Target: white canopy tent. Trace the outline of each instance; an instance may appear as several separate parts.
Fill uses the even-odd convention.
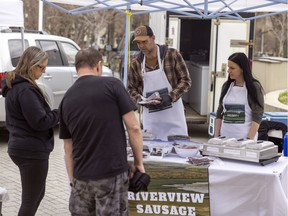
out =
[[[125,85],[127,85],[128,55],[129,33],[129,26],[127,25],[129,17],[132,14],[127,12],[133,12],[133,15],[163,11],[169,11],[184,15],[201,19],[212,19],[218,17],[224,17],[242,20],[250,20],[278,14],[287,13],[288,11],[288,0],[80,0],[40,0],[66,13],[73,14],[81,14],[89,12],[109,9],[113,9],[126,14],[126,32],[125,55],[124,79],[123,81]],[[241,12],[266,12],[265,14],[251,17],[242,17]],[[75,9],[67,10],[60,4],[65,4],[76,5]]]
[[[240,12],[267,12],[266,16],[272,15],[280,13],[284,13],[288,11],[288,0],[160,0],[90,0],[41,0],[44,2],[60,9],[67,13],[73,14],[88,13],[86,12],[97,11],[107,9],[114,9],[123,12],[123,10],[129,9],[136,12],[134,14],[155,12],[160,11],[169,11],[204,19],[210,19],[214,17],[235,17],[235,19],[254,19],[259,17],[244,18],[239,15]],[[66,10],[58,4],[69,4],[79,6],[78,8],[71,10]],[[187,13],[192,11],[196,12],[195,14]]]
[[[21,29],[22,45],[23,51],[24,49],[24,23],[23,8],[23,4],[22,0],[0,0],[0,31],[2,28],[15,27],[20,27]]]
[[[0,0],[0,27],[11,27],[9,26],[18,27],[24,27],[23,5],[23,2],[20,0]]]

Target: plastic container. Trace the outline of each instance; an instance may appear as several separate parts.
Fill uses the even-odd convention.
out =
[[[288,112],[264,112],[264,116],[268,119],[266,120],[272,121],[281,122],[287,125],[285,126],[288,126]]]
[[[174,148],[177,155],[184,158],[191,157],[195,157],[197,155],[202,144],[197,142],[189,141],[179,140],[175,140]]]
[[[284,137],[283,146],[283,156],[287,157],[288,155],[288,132],[287,132]]]

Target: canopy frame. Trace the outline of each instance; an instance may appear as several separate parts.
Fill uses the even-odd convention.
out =
[[[121,13],[125,13],[125,10],[129,9],[135,11],[134,15],[145,13],[150,13],[164,11],[168,11],[201,19],[212,19],[218,17],[226,17],[245,21],[284,13],[288,12],[288,0],[215,0],[140,0],[88,0],[84,1],[72,0],[41,0],[44,2],[66,13],[74,15],[109,9],[114,9]],[[240,12],[266,12],[266,14],[252,17],[242,17]],[[80,7],[70,10],[68,10],[56,4],[57,3],[78,5]],[[197,13],[191,13],[191,11],[195,12]]]
[[[244,21],[256,19],[284,13],[288,13],[288,0],[81,0],[83,1],[75,0],[40,0],[45,3],[60,10],[65,13],[73,15],[99,11],[109,9],[113,9],[121,13],[126,14],[126,25],[124,61],[124,71],[123,82],[126,88],[127,86],[128,62],[128,46],[130,38],[129,39],[130,31],[129,33],[130,26],[128,26],[128,20],[129,20],[127,11],[134,11],[134,15],[146,13],[150,13],[164,11],[168,11],[195,18],[202,19],[211,19],[221,17],[232,19],[236,19]],[[63,7],[56,4],[71,4],[79,7],[74,9],[68,10]],[[242,16],[243,11],[254,15],[249,17]],[[265,14],[255,15],[256,11],[257,12],[266,12]],[[38,19],[41,19],[40,15]]]

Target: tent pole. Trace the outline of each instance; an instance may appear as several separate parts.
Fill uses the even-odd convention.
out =
[[[39,17],[38,15],[38,30],[39,32],[43,30],[43,4],[42,0],[39,0],[39,4],[38,13]]]
[[[23,22],[23,26],[20,27],[21,34],[21,38],[22,50],[24,53],[25,47],[24,32],[25,25],[24,24],[24,18],[23,13],[24,9],[23,4],[22,2],[22,10]]]
[[[213,99],[212,108],[212,112],[215,112],[215,103],[216,97],[215,99],[216,95],[216,84],[217,68],[217,64],[218,48],[218,42],[219,32],[219,28],[220,22],[218,17],[215,21],[216,28],[215,45],[215,57],[214,68],[213,85]]]
[[[130,6],[127,6],[126,18],[126,22],[125,37],[125,43],[124,60],[124,70],[123,79],[123,83],[125,87],[126,89],[127,87],[128,76],[127,78],[128,71],[128,66],[130,66],[128,60],[128,48],[130,41],[130,18],[131,14],[129,14],[130,10]]]
[[[23,53],[25,49],[24,36],[24,27],[19,28],[21,29],[21,34],[22,48]]]

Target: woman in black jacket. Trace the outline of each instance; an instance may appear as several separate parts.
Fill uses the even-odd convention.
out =
[[[5,98],[6,120],[6,126],[9,132],[8,153],[13,162],[17,165],[20,171],[22,187],[22,202],[17,216],[34,216],[39,205],[44,196],[45,192],[46,179],[48,171],[48,163],[49,155],[54,146],[54,140],[53,127],[59,122],[58,110],[51,110],[43,92],[36,83],[35,80],[39,79],[44,72],[48,62],[48,54],[39,48],[34,46],[26,49],[20,58],[15,70],[5,73],[4,85],[2,94]]]

